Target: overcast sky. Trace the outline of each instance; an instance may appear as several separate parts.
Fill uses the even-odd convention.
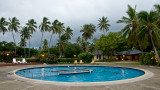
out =
[[[73,31],[74,35],[70,41],[72,42],[76,42],[77,37],[81,35],[80,31],[81,27],[85,24],[89,24],[91,23],[97,26],[98,22],[98,19],[102,17],[103,16],[108,17],[110,25],[110,32],[113,32],[121,30],[124,26],[124,24],[117,24],[116,21],[120,19],[121,19],[122,16],[126,16],[127,5],[130,4],[133,8],[136,4],[137,8],[137,12],[144,10],[149,11],[154,9],[153,5],[156,4],[160,4],[160,0],[0,0],[0,17],[4,17],[8,19],[9,18],[16,17],[20,20],[21,26],[24,26],[27,21],[32,18],[36,21],[38,26],[39,26],[44,16],[48,18],[52,22],[56,19],[64,23],[66,27],[70,26]],[[37,33],[34,33],[31,39],[31,47],[36,47],[40,45],[41,33],[38,28],[36,32]],[[11,33],[7,33],[3,36],[4,35],[0,34],[0,41],[6,41],[8,42],[13,41],[12,35]],[[94,35],[93,37],[99,38],[100,36],[103,32],[100,32],[98,28],[97,31]],[[52,40],[52,45],[55,45],[57,42],[57,35],[54,35],[53,39]],[[51,34],[49,33],[45,33],[43,38],[49,40]],[[20,42],[20,34],[15,34],[16,39],[16,43]]]

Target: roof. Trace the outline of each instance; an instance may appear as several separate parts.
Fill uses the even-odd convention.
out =
[[[118,54],[121,55],[132,55],[137,54],[141,54],[143,53],[139,50],[134,49],[134,50],[122,51]]]
[[[103,52],[101,50],[97,50],[93,52],[92,53],[92,54],[97,55],[103,55]]]

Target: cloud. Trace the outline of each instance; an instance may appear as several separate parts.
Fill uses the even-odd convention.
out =
[[[73,38],[69,41],[74,42],[75,42],[78,36],[81,36],[80,30],[82,25],[92,23],[96,25],[98,24],[98,19],[102,17],[103,16],[108,17],[108,18],[110,22],[111,26],[109,31],[113,31],[113,32],[121,30],[124,26],[124,24],[117,24],[116,21],[120,19],[121,19],[122,16],[126,16],[127,5],[130,4],[133,8],[136,4],[137,8],[137,11],[145,10],[148,11],[152,9],[154,4],[159,4],[160,2],[159,0],[0,0],[0,17],[11,18],[15,16],[16,17],[20,20],[22,26],[24,26],[27,21],[32,18],[36,20],[37,22],[38,27],[39,26],[44,16],[49,18],[52,23],[55,19],[57,19],[64,23],[66,27],[69,26],[73,29],[73,34],[74,32]],[[32,47],[37,46],[35,47],[39,46],[41,38],[41,33],[39,29],[37,29],[37,32],[33,34],[32,38],[31,39],[31,45]],[[4,36],[0,34],[0,41],[6,40],[7,41],[13,41],[11,33],[6,33]],[[54,35],[52,41],[52,45],[55,45],[57,42],[57,35]],[[100,32],[98,28],[97,31],[93,36],[98,38],[103,32]],[[44,34],[44,39],[50,40],[49,39],[51,34],[47,32],[47,33]],[[15,34],[17,44],[20,40],[20,36],[19,34]]]

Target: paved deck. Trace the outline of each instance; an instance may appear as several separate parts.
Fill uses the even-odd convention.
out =
[[[0,90],[85,90],[83,89],[88,90],[160,90],[160,67],[146,66],[127,66],[125,65],[124,67],[136,68],[145,69],[150,71],[154,73],[154,76],[148,79],[134,82],[130,83],[123,84],[109,85],[91,86],[65,86],[61,85],[43,84],[30,82],[18,80],[17,79],[13,79],[7,76],[7,72],[9,72],[18,69],[23,68],[36,67],[40,67],[45,65],[23,65],[21,66],[8,66],[0,67]],[[124,66],[122,65],[116,65],[119,66]]]

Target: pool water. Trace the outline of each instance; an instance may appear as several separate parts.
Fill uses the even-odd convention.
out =
[[[28,78],[33,79],[49,81],[67,82],[100,82],[111,81],[127,79],[133,78],[141,76],[145,74],[145,72],[140,70],[127,68],[119,67],[115,67],[97,66],[58,66],[54,67],[45,67],[35,68],[23,69],[16,72],[17,75]],[[90,69],[94,71],[87,73],[72,74],[66,75],[60,75],[60,73],[68,73],[79,72],[83,72],[83,70],[76,71],[72,69]],[[51,71],[60,70],[69,70],[67,69],[71,69],[71,71],[59,71],[53,72]]]

